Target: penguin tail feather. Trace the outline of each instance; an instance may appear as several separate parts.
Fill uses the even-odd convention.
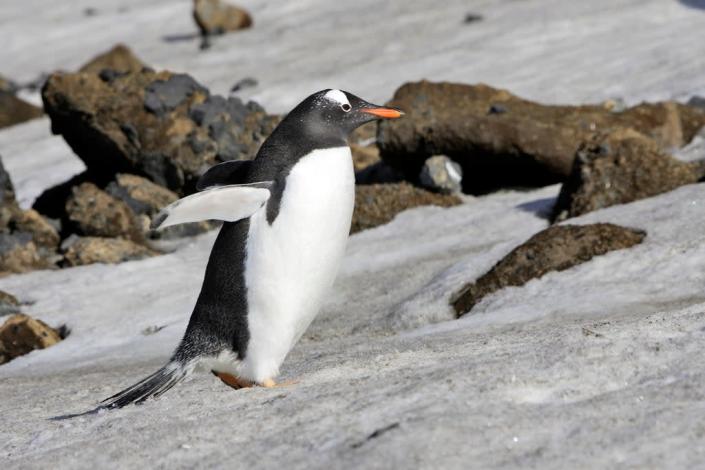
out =
[[[137,404],[141,404],[146,400],[150,398],[157,398],[181,381],[188,375],[189,369],[176,362],[171,362],[151,375],[133,385],[102,401],[96,410],[121,408],[132,403]]]

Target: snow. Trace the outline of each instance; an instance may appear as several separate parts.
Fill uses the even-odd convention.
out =
[[[283,365],[281,379],[299,382],[276,389],[231,390],[209,375],[198,375],[173,389],[160,400],[114,412],[57,421],[48,418],[84,410],[161,366],[180,339],[199,289],[214,232],[184,241],[172,254],[113,266],[98,265],[4,277],[0,287],[20,297],[25,311],[53,325],[68,324],[72,335],[53,348],[28,354],[0,367],[0,455],[4,468],[86,467],[287,467],[298,468],[694,467],[704,465],[705,349],[705,186],[699,183],[642,201],[598,211],[564,223],[610,222],[647,230],[644,243],[485,297],[466,317],[455,321],[447,298],[466,282],[474,280],[518,244],[549,225],[545,217],[559,190],[558,186],[472,197],[453,208],[422,207],[398,215],[392,223],[351,236],[341,272],[322,312]],[[587,3],[552,0],[445,2],[442,7],[422,1],[359,2],[240,2],[254,14],[254,29],[221,38],[205,53],[198,52],[188,1],[150,0],[51,2],[0,2],[7,43],[0,54],[4,74],[23,82],[58,67],[71,70],[121,40],[149,64],[190,73],[219,94],[240,78],[254,76],[260,85],[242,92],[274,111],[285,111],[308,93],[323,88],[343,88],[374,102],[385,102],[402,82],[424,78],[488,83],[539,101],[576,103],[620,97],[629,102],[705,94],[705,15],[694,2],[605,0]],[[60,138],[51,136],[47,118],[0,131],[0,155],[15,184],[21,205],[28,208],[41,191],[82,171],[83,165]],[[702,153],[702,137],[677,156],[692,161]],[[482,14],[484,21],[462,24],[468,12]],[[82,15],[87,7],[96,8],[95,16]]]

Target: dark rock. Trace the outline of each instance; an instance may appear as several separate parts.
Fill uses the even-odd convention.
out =
[[[101,263],[112,264],[132,260],[142,259],[160,254],[144,246],[122,238],[80,237],[65,246],[65,252],[64,254],[66,266],[77,266],[95,263]]]
[[[5,363],[15,358],[26,354],[36,349],[43,349],[54,345],[62,339],[58,331],[50,327],[40,320],[35,319],[23,314],[16,314],[8,318],[0,328],[0,364]]]
[[[250,88],[258,86],[258,82],[255,78],[249,77],[245,77],[237,82],[231,87],[230,92],[232,93],[236,93],[246,88]]]
[[[482,15],[474,13],[467,13],[464,18],[464,23],[467,24],[478,22],[483,20],[484,18]]]
[[[521,286],[533,279],[539,278],[551,271],[562,271],[588,261],[592,258],[612,251],[631,247],[642,242],[646,235],[643,231],[618,226],[613,224],[599,223],[597,224],[577,226],[571,225],[559,225],[550,227],[533,236],[526,242],[513,250],[486,273],[474,282],[467,284],[451,299],[451,303],[459,317],[466,314],[484,297],[508,286]]]
[[[120,73],[138,72],[147,66],[138,58],[134,54],[128,47],[123,44],[118,44],[106,52],[98,55],[82,66],[78,71],[82,72],[98,74],[107,70]]]
[[[404,84],[397,90],[390,104],[406,111],[404,119],[383,121],[379,124],[378,139],[382,159],[403,172],[412,182],[416,179],[426,158],[438,154],[444,154],[461,164],[465,176],[463,182],[465,192],[479,193],[505,186],[536,186],[565,180],[570,174],[575,153],[580,144],[596,134],[619,128],[632,128],[654,139],[664,148],[680,147],[687,143],[705,123],[705,111],[673,102],[644,104],[619,112],[612,112],[600,105],[574,106],[545,106],[516,97],[508,92],[483,85],[475,85],[423,82]]]
[[[4,128],[43,116],[43,111],[39,108],[17,97],[12,93],[0,91],[0,128]]]
[[[20,304],[16,297],[4,291],[0,291],[0,317],[13,314],[19,313],[20,309]]]
[[[94,74],[53,74],[41,93],[55,133],[62,135],[80,158],[86,163],[89,180],[103,186],[114,179],[116,173],[128,173],[146,176],[154,182],[183,195],[193,192],[196,180],[205,169],[220,161],[235,159],[251,159],[264,139],[279,122],[279,118],[267,115],[259,105],[249,103],[245,105],[237,98],[225,99],[209,95],[208,91],[188,76],[144,70],[120,76],[107,83]]]
[[[241,8],[226,3],[219,0],[194,0],[193,17],[203,36],[217,35],[248,28],[252,25],[252,19],[248,12]]]
[[[423,186],[433,191],[447,194],[454,193],[458,193],[462,191],[462,169],[459,164],[455,163],[445,155],[439,155],[428,158],[425,162],[420,173],[419,180]]]
[[[582,145],[577,152],[572,173],[562,187],[554,211],[554,220],[562,220],[612,205],[626,203],[672,190],[683,185],[697,182],[705,173],[701,163],[690,163],[678,161],[662,150],[656,142],[630,129],[621,129],[604,136],[597,136]]]
[[[355,203],[351,231],[353,233],[388,223],[399,213],[405,210],[420,206],[431,205],[446,207],[457,205],[462,202],[457,196],[436,194],[413,186],[407,183],[403,182],[395,184],[356,185]]]
[[[69,222],[76,233],[87,236],[108,237],[121,237],[139,243],[144,242],[143,231],[133,211],[122,201],[106,193],[91,183],[85,183],[73,188],[73,193],[66,203],[66,214]]]
[[[687,104],[690,106],[695,107],[701,109],[705,111],[705,97],[698,96],[694,96],[689,99],[689,100]]]
[[[199,94],[204,96],[208,96],[208,90],[200,85],[191,76],[184,74],[174,74],[163,80],[157,80],[150,83],[145,89],[144,104],[146,110],[160,116],[172,111],[187,101],[193,96]]]

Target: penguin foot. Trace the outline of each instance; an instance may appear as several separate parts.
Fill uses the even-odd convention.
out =
[[[222,382],[231,387],[235,389],[249,388],[255,385],[254,383],[245,379],[226,373],[212,371]]]
[[[278,383],[276,382],[272,379],[266,379],[260,384],[262,387],[269,388],[275,388],[286,387],[292,385],[298,384],[299,382],[300,381],[294,380],[289,380],[282,382]]]

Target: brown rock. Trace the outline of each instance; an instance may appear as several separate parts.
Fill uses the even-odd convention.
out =
[[[220,161],[236,159],[249,159],[254,156],[265,134],[270,133],[278,119],[267,115],[256,103],[243,104],[238,98],[225,98],[210,95],[208,91],[187,75],[143,69],[139,72],[109,77],[86,73],[50,75],[42,91],[45,107],[52,121],[52,131],[63,136],[75,152],[86,164],[91,180],[105,185],[114,178],[116,173],[130,173],[144,175],[154,182],[183,195],[193,192],[196,180],[205,169]]]
[[[495,89],[485,85],[470,85],[422,82],[404,84],[396,92],[390,104],[404,110],[407,114],[403,119],[386,121],[379,124],[378,139],[382,159],[404,171],[408,178],[415,179],[425,159],[435,154],[445,154],[463,166],[465,192],[477,193],[508,185],[540,185],[563,180],[570,174],[575,153],[581,143],[596,134],[619,128],[632,128],[656,140],[664,149],[687,144],[705,123],[705,113],[696,108],[672,102],[641,105],[616,113],[600,105],[572,106],[546,106],[519,98],[504,90]]]
[[[248,28],[252,25],[252,19],[248,12],[241,8],[226,3],[219,0],[194,0],[193,17],[200,30],[202,35],[206,36],[211,35],[217,35]]]
[[[0,233],[0,276],[6,275],[12,273],[22,273],[37,269],[47,269],[55,266],[52,260],[41,255],[39,249],[32,239],[32,235],[25,232],[19,232],[11,234],[5,233]]]
[[[28,353],[36,349],[43,349],[52,346],[62,340],[61,337],[57,331],[50,327],[40,320],[35,319],[23,314],[16,314],[7,319],[0,328],[0,364],[5,363],[15,358]]]
[[[69,221],[78,233],[83,235],[105,237],[121,237],[139,243],[144,241],[141,228],[132,210],[122,201],[106,193],[91,183],[83,183],[73,189],[73,194],[66,203],[66,213]]]
[[[388,223],[399,213],[405,210],[424,205],[434,205],[444,207],[448,207],[460,204],[462,202],[457,196],[436,194],[413,186],[407,183],[388,184],[360,185],[356,186],[355,205],[351,229],[352,233]]]
[[[4,291],[0,291],[0,317],[12,314],[19,313],[20,309],[20,304],[16,297]]]
[[[47,248],[54,249],[59,245],[60,237],[57,231],[46,219],[33,209],[30,209],[25,211],[21,211],[14,220],[14,228],[19,231],[28,232],[32,234],[33,241],[37,246]]]
[[[562,271],[614,250],[628,248],[642,242],[646,235],[643,231],[618,226],[613,224],[600,223],[589,225],[578,226],[570,225],[559,225],[550,227],[533,236],[526,242],[513,250],[485,274],[475,281],[464,286],[450,301],[459,317],[466,314],[484,297],[507,286],[521,286],[533,279],[539,278],[551,271]]]
[[[363,170],[372,165],[381,161],[379,154],[379,149],[374,145],[366,146],[362,146],[354,144],[350,145],[352,154],[354,169],[357,172]]]
[[[10,93],[0,91],[0,128],[4,128],[43,116],[43,110],[21,99]]]
[[[64,255],[67,266],[77,266],[95,263],[103,263],[112,264],[132,260],[141,259],[160,254],[142,245],[120,238],[80,237],[68,246]]]
[[[6,93],[13,94],[17,91],[18,85],[14,82],[6,77],[0,76],[0,93]]]
[[[701,164],[681,162],[664,152],[656,142],[630,129],[621,129],[604,136],[598,136],[582,145],[576,154],[573,171],[562,187],[554,211],[554,220],[562,220],[612,205],[626,203],[672,190],[683,185],[697,182],[705,173]]]
[[[118,72],[139,72],[146,66],[125,44],[118,44],[106,52],[98,55],[82,66],[78,71],[82,72],[98,74],[105,70],[110,70]]]

